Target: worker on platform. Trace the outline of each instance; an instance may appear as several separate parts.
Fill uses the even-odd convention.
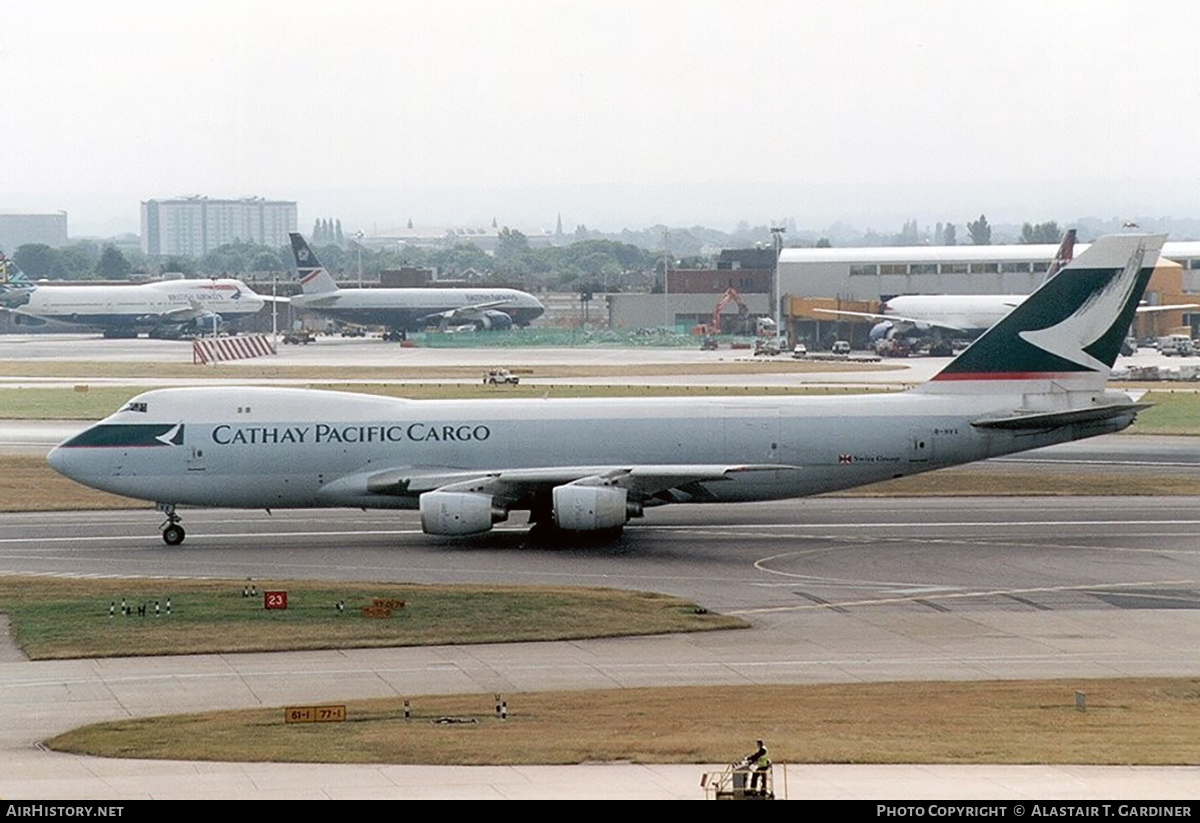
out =
[[[763,739],[756,740],[757,746],[756,751],[746,757],[744,762],[752,774],[749,788],[751,792],[757,791],[766,794],[766,774],[772,764],[767,755],[767,751]]]

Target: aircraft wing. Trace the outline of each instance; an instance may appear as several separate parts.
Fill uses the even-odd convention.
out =
[[[892,314],[883,314],[815,308],[811,311],[823,313],[910,324],[923,330],[933,328],[947,330],[955,333],[966,334],[972,330],[961,327],[944,323]]]
[[[1192,303],[1186,304],[1160,305],[1149,305],[1139,306],[1136,310],[1137,313],[1143,313],[1169,311],[1184,310],[1200,307],[1200,304]]]
[[[437,322],[451,323],[460,318],[465,319],[473,318],[478,312],[511,304],[513,300],[505,299],[473,304],[444,311],[432,313],[423,317],[419,318],[419,322],[426,324]]]
[[[169,323],[178,323],[187,322],[213,312],[204,309],[194,302],[187,308],[180,308],[155,314],[145,315],[140,318],[148,322],[155,321]]]
[[[307,309],[315,309],[317,310],[330,308],[336,305],[340,300],[340,294],[334,293],[314,296],[304,295],[303,306],[300,308]],[[278,300],[288,298],[275,298]],[[301,305],[298,301],[297,305]]]
[[[569,484],[612,486],[625,489],[635,497],[648,498],[677,490],[683,499],[691,499],[702,492],[693,484],[729,480],[732,475],[745,472],[789,470],[796,467],[776,464],[683,464],[679,465],[635,465],[575,466],[478,471],[413,467],[373,472],[346,477],[327,485],[324,491],[334,494],[351,487],[361,488],[364,482],[369,494],[416,497],[430,491],[461,492],[478,492],[513,501],[532,495],[548,493],[554,487]]]
[[[41,326],[47,323],[46,319],[37,315],[31,314],[23,311],[10,305],[0,305],[0,312],[14,315],[14,321],[21,324],[32,326]],[[29,299],[26,297],[25,303]]]
[[[0,286],[0,309],[5,310],[10,310],[19,313],[19,307],[28,303],[31,298],[32,289]]]

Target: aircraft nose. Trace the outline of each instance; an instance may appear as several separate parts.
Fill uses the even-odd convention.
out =
[[[50,450],[46,457],[47,462],[50,467],[60,474],[70,477],[70,461],[66,450],[60,446],[56,446]]]

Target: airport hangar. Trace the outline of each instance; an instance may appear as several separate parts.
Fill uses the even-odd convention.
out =
[[[812,311],[817,308],[879,313],[879,302],[901,294],[1030,294],[1040,285],[1058,244],[813,248],[784,248],[778,262],[781,317],[790,340],[819,341],[832,333],[864,343],[873,322],[840,320]],[[752,314],[771,315],[770,285],[772,249],[722,253],[730,259],[718,263],[718,269],[671,270],[667,294],[614,294],[609,296],[609,319],[612,329],[668,325],[685,328],[708,322],[720,296],[733,286]],[[1167,242],[1145,297],[1150,306],[1200,302],[1200,241]],[[1200,309],[1143,314],[1134,328],[1138,336],[1157,336],[1180,326],[1190,326],[1192,337],[1200,337]],[[738,307],[731,302],[722,313],[723,321],[732,320]],[[1077,244],[1076,255],[1088,245]]]
[[[1057,248],[1057,244],[1019,245],[882,247],[848,248],[784,248],[779,257],[780,294],[784,295],[782,317],[793,338],[818,340],[830,323],[828,315],[814,314],[813,308],[879,312],[879,302],[901,294],[1031,294],[1041,283]],[[1200,303],[1200,241],[1167,242],[1145,295],[1149,305]],[[1200,309],[1143,314],[1134,327],[1137,336],[1156,336],[1178,326],[1190,326],[1194,338],[1200,330]],[[1077,244],[1075,254],[1081,253],[1088,244]],[[863,334],[873,324],[869,321],[862,322]]]

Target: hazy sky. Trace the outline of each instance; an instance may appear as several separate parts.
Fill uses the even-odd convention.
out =
[[[1200,3],[1190,0],[1006,0],[811,0],[604,0],[270,1],[0,0],[0,208],[66,209],[72,234],[137,229],[140,200],[198,193],[216,197],[255,195],[299,201],[302,230],[317,217],[340,217],[347,228],[385,229],[409,219],[424,225],[491,221],[522,227],[585,224],[603,229],[705,223],[722,228],[794,217],[803,227],[841,219],[883,228],[909,217],[964,222],[985,211],[993,222],[1126,215],[1200,217]]]

